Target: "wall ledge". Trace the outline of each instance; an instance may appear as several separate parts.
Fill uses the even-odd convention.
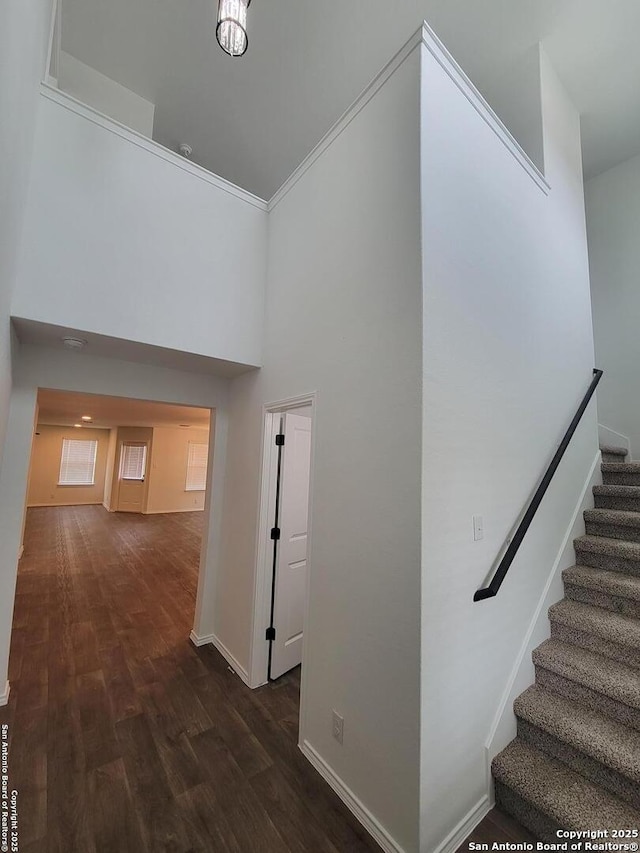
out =
[[[158,143],[131,129],[78,100],[70,95],[43,82],[39,85],[41,96],[78,115],[131,143],[145,150],[149,153],[177,167],[191,175],[263,211],[267,211],[267,202],[164,147]]]

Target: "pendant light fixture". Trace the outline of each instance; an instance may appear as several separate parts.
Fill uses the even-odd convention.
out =
[[[251,0],[219,0],[216,34],[217,40],[223,50],[231,56],[242,56],[248,47],[247,24],[247,11]]]

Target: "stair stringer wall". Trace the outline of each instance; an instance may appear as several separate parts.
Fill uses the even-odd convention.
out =
[[[552,567],[512,669],[486,741],[487,796],[492,805],[494,800],[494,788],[491,773],[491,761],[516,735],[516,719],[513,708],[514,699],[535,682],[535,673],[531,655],[533,650],[551,635],[548,607],[564,598],[562,571],[575,563],[574,539],[585,534],[584,510],[594,508],[593,486],[602,484],[602,474],[600,469],[601,455],[598,450],[577,500],[573,513],[555,561]]]
[[[485,747],[499,704],[563,544],[598,449],[596,407],[590,405],[496,599],[473,603],[474,591],[485,584],[495,560],[552,457],[591,380],[594,358],[581,156],[579,116],[542,51],[538,54],[546,173],[542,177],[467,78],[428,30],[422,48],[421,165],[423,280],[423,387],[420,851],[444,853],[455,850],[489,808]],[[472,515],[484,516],[484,540],[473,540]]]

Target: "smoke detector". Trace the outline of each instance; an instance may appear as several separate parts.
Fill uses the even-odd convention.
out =
[[[188,159],[191,157],[193,149],[189,144],[184,143],[180,144],[178,149],[180,154],[185,158]]]
[[[66,336],[62,338],[62,342],[65,348],[73,350],[81,350],[86,346],[87,342],[86,340],[74,337]]]

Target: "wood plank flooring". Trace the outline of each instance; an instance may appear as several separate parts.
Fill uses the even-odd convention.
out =
[[[299,670],[253,692],[246,687],[211,646],[195,649],[188,640],[193,618],[203,513],[149,516],[107,513],[102,507],[33,508],[28,511],[24,553],[18,576],[10,666],[10,705],[0,709],[0,723],[9,723],[9,786],[18,790],[20,853],[306,853],[361,853],[380,849],[297,749]]]

